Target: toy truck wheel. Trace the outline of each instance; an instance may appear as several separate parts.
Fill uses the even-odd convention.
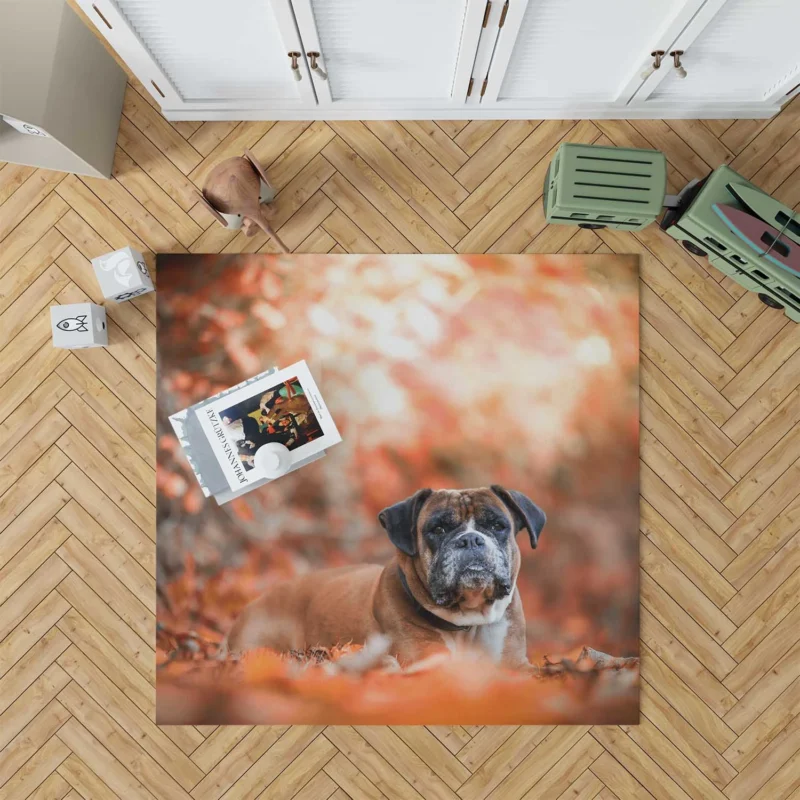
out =
[[[763,293],[759,293],[758,297],[761,302],[767,306],[774,309],[784,309],[783,305],[769,295]]]
[[[580,228],[593,230],[598,229],[603,229],[608,226],[600,224],[592,223],[579,223],[578,226]]]
[[[692,242],[684,239],[681,243],[686,250],[696,256],[701,257],[706,257],[707,253]]]

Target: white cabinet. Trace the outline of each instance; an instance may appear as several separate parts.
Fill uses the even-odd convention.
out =
[[[500,33],[488,74],[489,78],[483,102],[512,107],[522,104],[550,105],[613,104],[626,101],[641,82],[642,50],[649,52],[643,45],[678,32],[702,4],[703,0],[616,0],[612,3],[593,0],[516,0],[511,7],[514,13]]]
[[[682,80],[674,68],[660,71],[634,97],[635,104],[681,104],[688,107],[703,107],[711,103],[764,102],[778,102],[793,91],[800,80],[800,46],[797,33],[800,20],[800,2],[796,0],[729,0],[725,2],[715,1],[670,45],[670,50],[683,50],[681,61],[687,75]]]
[[[101,0],[76,0],[172,119],[257,119],[416,118],[769,117],[800,89],[800,51],[795,42],[800,20],[800,0],[401,0]],[[659,69],[652,69],[653,52],[663,52]],[[674,51],[683,69],[676,69]]]
[[[312,79],[320,109],[353,108],[400,109],[415,106],[438,108],[456,103],[463,104],[485,7],[485,0],[404,0],[400,2],[382,2],[378,0],[291,0],[305,55],[309,62],[314,58],[322,71],[313,70]]]
[[[204,109],[234,116],[238,110],[309,107],[316,103],[304,61],[300,59],[298,66],[302,79],[297,81],[291,67],[290,51],[300,51],[301,47],[289,0],[112,0],[80,0],[80,4],[123,59],[165,110],[182,111]]]

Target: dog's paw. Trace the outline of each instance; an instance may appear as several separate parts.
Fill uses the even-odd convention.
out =
[[[391,644],[391,640],[387,635],[377,634],[369,637],[365,645],[355,652],[343,656],[334,663],[330,665],[333,670],[352,674],[362,674],[373,669],[382,668],[388,659],[396,663],[396,659],[388,655]]]

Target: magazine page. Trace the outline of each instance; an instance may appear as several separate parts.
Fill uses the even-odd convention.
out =
[[[206,435],[216,458],[232,490],[241,489],[266,477],[256,464],[255,454],[259,447],[274,442],[285,445],[290,452],[293,466],[341,441],[341,437],[305,361],[301,361],[207,404],[195,413]]]
[[[199,421],[200,410],[208,404],[278,372],[278,367],[274,366],[200,402],[173,414],[168,418],[205,497],[209,497],[221,491],[230,492],[229,483],[218,461],[207,436]]]
[[[224,505],[232,500],[274,480],[269,478],[262,478],[262,479],[254,481],[240,489],[225,489],[213,495],[218,505]],[[303,467],[312,462],[321,459],[325,454],[325,450],[307,457],[292,465],[287,474]]]

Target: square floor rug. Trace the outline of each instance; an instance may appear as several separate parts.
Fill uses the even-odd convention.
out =
[[[166,255],[158,257],[158,531],[157,710],[161,724],[635,724],[638,720],[639,334],[638,257],[612,255]],[[204,454],[212,479],[185,430],[174,421],[201,418]],[[211,483],[228,480],[221,493]]]

